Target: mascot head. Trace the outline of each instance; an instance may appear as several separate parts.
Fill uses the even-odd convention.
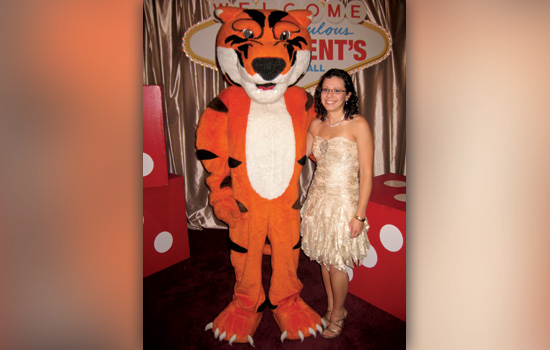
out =
[[[311,38],[308,32],[307,27],[311,21],[311,12],[307,10],[297,10],[291,11],[243,9],[231,7],[221,7],[215,10],[215,14],[223,23],[217,35],[216,50],[218,64],[227,81],[231,84],[243,87],[250,98],[257,103],[269,104],[277,101],[282,97],[288,86],[294,85],[307,71],[311,58]]]

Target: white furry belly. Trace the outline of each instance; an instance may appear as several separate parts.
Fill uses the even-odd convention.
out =
[[[246,133],[246,160],[248,177],[253,189],[262,197],[268,199],[273,199],[282,195],[289,185],[294,170],[295,152],[295,140],[292,120],[286,108],[283,97],[275,104],[259,104],[252,101],[248,118]]]

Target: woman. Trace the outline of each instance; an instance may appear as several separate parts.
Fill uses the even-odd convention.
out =
[[[349,283],[346,266],[352,267],[360,264],[365,257],[370,246],[366,232],[369,226],[365,216],[372,185],[373,143],[371,131],[366,119],[358,113],[356,93],[351,78],[347,72],[339,69],[331,69],[322,76],[315,92],[315,109],[318,117],[311,122],[308,132],[307,155],[314,154],[317,164],[313,179],[301,212],[302,249],[309,258],[321,264],[322,276],[327,296],[326,329],[321,333],[324,338],[335,338],[341,334],[347,314],[344,305],[348,290]]]

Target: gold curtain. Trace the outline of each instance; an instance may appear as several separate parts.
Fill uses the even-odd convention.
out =
[[[184,176],[188,225],[190,229],[213,228],[227,228],[225,224],[217,219],[208,203],[208,189],[205,182],[207,174],[195,155],[195,132],[199,117],[211,100],[227,86],[220,73],[190,62],[182,51],[182,41],[185,31],[194,24],[209,17],[208,2],[200,0],[144,0],[143,37],[143,85],[161,85],[164,97],[165,131],[169,172]],[[405,121],[406,53],[406,11],[405,0],[362,0],[367,8],[367,18],[390,32],[393,50],[390,56],[381,63],[352,74],[359,98],[359,111],[368,121],[373,132],[375,147],[373,176],[389,173],[406,174],[406,125]],[[302,200],[311,179],[314,165],[307,161],[301,180]]]

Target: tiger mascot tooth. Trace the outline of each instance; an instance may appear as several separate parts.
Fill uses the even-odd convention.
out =
[[[210,189],[209,200],[217,217],[229,225],[228,243],[231,261],[236,277],[232,302],[205,329],[211,329],[215,337],[230,342],[254,344],[253,337],[265,308],[271,309],[282,334],[281,339],[303,339],[322,331],[322,318],[298,296],[303,287],[296,274],[300,251],[300,214],[299,177],[306,160],[306,137],[309,124],[314,117],[313,98],[302,88],[293,85],[307,72],[311,58],[311,40],[307,27],[311,21],[311,12],[306,10],[291,11],[243,9],[231,7],[219,7],[214,14],[223,22],[216,39],[216,52],[219,68],[230,85],[209,104],[199,120],[196,137],[197,156],[209,173],[206,183]],[[268,296],[262,285],[262,253],[271,254],[272,273]]]

